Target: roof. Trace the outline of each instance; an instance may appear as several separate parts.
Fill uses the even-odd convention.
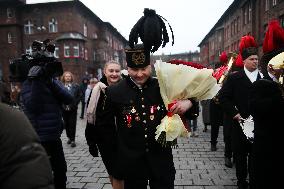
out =
[[[67,32],[69,33],[65,33],[61,35],[55,39],[56,41],[65,40],[71,39],[75,40],[79,40],[86,41],[86,39],[82,34],[75,32]]]

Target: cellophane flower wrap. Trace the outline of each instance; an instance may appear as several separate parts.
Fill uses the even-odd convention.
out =
[[[199,101],[213,98],[217,93],[219,89],[216,79],[212,76],[213,70],[205,68],[199,69],[190,66],[178,64],[180,65],[163,62],[158,60],[154,65],[157,77],[159,83],[160,91],[165,107],[169,110],[168,106],[177,100],[181,100],[186,99],[193,98],[197,101]],[[176,145],[176,141],[178,137],[188,137],[190,133],[188,132],[183,123],[182,120],[178,114],[175,114],[170,116],[166,116],[161,120],[161,124],[157,126],[155,139],[164,146],[172,146]]]

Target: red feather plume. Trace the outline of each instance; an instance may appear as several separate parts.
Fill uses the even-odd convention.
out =
[[[220,56],[219,58],[220,62],[224,65],[228,62],[228,57],[226,52],[224,51],[223,51]]]
[[[254,37],[253,37],[249,35],[245,35],[247,36],[243,36],[241,39],[239,46],[239,53],[241,54],[243,50],[244,49],[250,47],[257,47],[257,45],[255,41]]]
[[[284,30],[280,25],[278,21],[279,20],[273,20],[269,23],[268,27],[263,44],[263,53],[267,53],[272,51],[276,49],[283,48],[284,46]]]
[[[243,67],[244,66],[243,64],[243,60],[241,55],[243,50],[246,48],[251,47],[257,47],[257,45],[253,36],[247,35],[242,37],[239,45],[239,53],[235,61],[235,66],[239,67]]]

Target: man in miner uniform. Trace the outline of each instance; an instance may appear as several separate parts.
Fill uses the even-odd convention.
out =
[[[171,147],[164,147],[155,140],[155,135],[156,127],[161,123],[161,119],[164,118],[167,112],[162,99],[157,79],[151,77],[150,51],[144,51],[143,45],[135,45],[135,47],[126,49],[126,56],[129,75],[116,85],[108,87],[106,93],[104,112],[108,118],[110,114],[116,117],[117,137],[117,148],[115,173],[114,177],[124,179],[125,181],[125,189],[146,189],[149,181],[150,188],[161,189],[174,189],[175,169]],[[193,115],[192,108],[194,102],[190,100],[179,100],[170,110],[171,112],[189,117]],[[104,121],[98,121],[102,128]],[[103,116],[97,119],[105,119]]]

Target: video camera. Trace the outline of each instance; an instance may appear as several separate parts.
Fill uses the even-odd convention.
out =
[[[58,61],[53,55],[53,54],[55,50],[55,45],[49,43],[52,42],[48,39],[42,42],[37,40],[32,43],[32,54],[25,54],[20,58],[13,60],[11,64],[9,65],[10,75],[9,77],[11,82],[21,82],[25,81],[28,77],[29,70],[34,66],[38,66],[42,69],[42,73],[41,77],[46,78],[51,78],[60,76],[63,74],[63,70],[61,62]]]

